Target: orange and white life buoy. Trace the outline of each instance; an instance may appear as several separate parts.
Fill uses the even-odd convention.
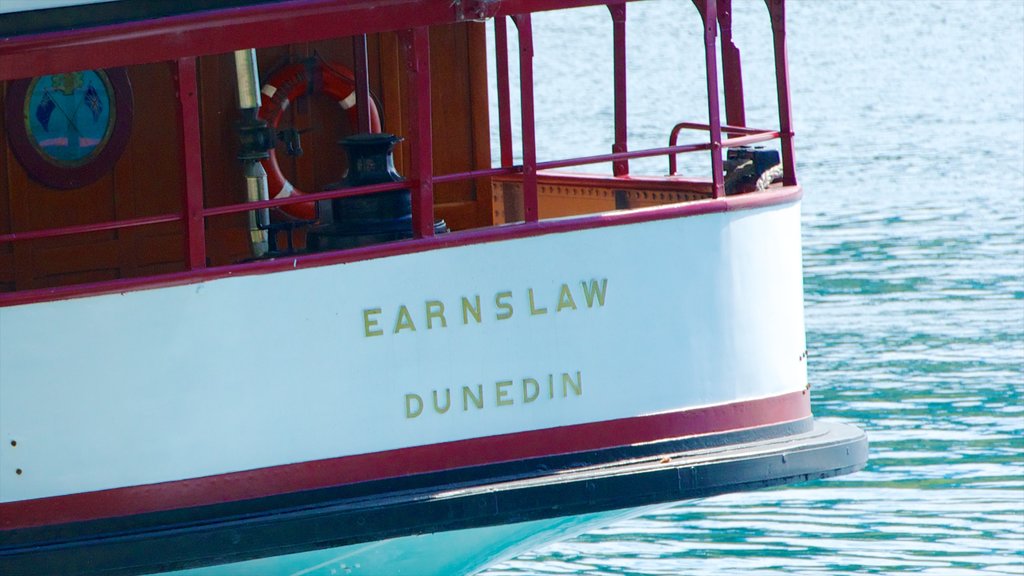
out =
[[[355,79],[351,70],[336,64],[328,64],[319,59],[313,61],[299,62],[286,66],[275,72],[262,87],[260,115],[273,128],[277,127],[283,114],[295,100],[304,95],[320,91],[336,100],[342,109],[347,112],[352,126],[358,126],[358,110],[356,106]],[[271,199],[303,195],[302,191],[294,187],[283,174],[278,163],[275,150],[271,149],[268,157],[262,161],[268,180],[268,187]],[[300,219],[311,220],[317,217],[313,201],[285,206],[281,209],[289,215]],[[377,133],[381,131],[379,112],[372,98],[369,102],[370,122],[370,132]]]

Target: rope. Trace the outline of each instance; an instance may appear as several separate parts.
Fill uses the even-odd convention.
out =
[[[783,176],[783,168],[782,164],[777,164],[764,172],[759,178],[756,183],[756,191],[760,192],[765,190],[769,185]]]

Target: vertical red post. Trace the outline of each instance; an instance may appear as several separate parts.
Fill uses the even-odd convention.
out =
[[[371,132],[369,79],[367,49],[367,35],[358,33],[353,39],[354,68],[356,101],[358,117],[358,125],[355,129],[357,133],[367,133]]]
[[[414,238],[432,237],[434,219],[433,202],[431,99],[429,40],[429,28],[421,27],[399,32],[405,55],[408,76],[406,102],[408,113],[408,137],[410,145],[410,176],[414,184],[412,188],[412,213]]]
[[[703,16],[706,63],[707,90],[709,110],[709,119],[713,191],[713,197],[718,198],[724,196],[724,180],[723,169],[720,107],[718,89],[716,50],[717,26],[717,0],[693,0]]]
[[[765,0],[768,7],[771,19],[774,39],[774,48],[778,101],[781,141],[781,152],[783,167],[783,184],[787,186],[797,185],[793,144],[792,140],[794,134],[792,128],[787,49],[785,34],[785,0]]]
[[[532,23],[529,13],[512,16],[518,28],[520,71],[521,113],[522,131],[524,215],[526,222],[536,222],[539,218],[539,209],[536,166],[536,145],[534,101]]]
[[[723,80],[725,95],[726,120],[728,125],[745,127],[745,110],[740,51],[733,41],[732,32],[732,0],[718,0],[718,20],[722,36],[722,43],[721,47],[722,59]]]
[[[203,210],[203,183],[196,58],[186,57],[175,61],[175,77],[178,100],[179,124],[179,137],[182,144],[181,166],[184,177],[184,188],[182,192],[183,226],[185,245],[185,258],[188,268],[193,270],[206,268],[205,234]]]
[[[627,75],[626,52],[626,3],[608,5],[613,23],[614,100],[615,130],[615,140],[612,149],[613,153],[628,152],[627,111]],[[629,164],[628,160],[613,161],[613,175],[618,176],[629,175]]]
[[[506,16],[498,16],[494,18],[495,40],[495,47],[499,127],[500,159],[502,167],[511,167],[514,163],[512,144],[510,92],[507,22]]]

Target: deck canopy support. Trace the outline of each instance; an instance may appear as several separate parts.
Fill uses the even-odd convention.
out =
[[[518,32],[520,77],[521,111],[523,162],[522,169],[523,177],[524,217],[526,222],[536,222],[539,218],[539,204],[537,186],[537,169],[534,101],[532,17],[528,13],[513,16]]]
[[[703,18],[709,117],[710,150],[712,170],[713,198],[718,198],[724,196],[724,183],[720,107],[718,95],[717,61],[716,56],[717,22],[717,0],[692,0]]]
[[[773,38],[779,115],[781,152],[783,168],[783,184],[787,186],[793,186],[797,185],[793,144],[792,140],[793,136],[790,95],[785,20],[785,0],[765,0],[770,15],[773,32]]]
[[[196,58],[184,57],[175,62],[174,74],[178,96],[179,136],[182,143],[181,166],[184,177],[184,187],[182,191],[182,204],[184,211],[183,230],[186,266],[191,270],[206,268],[206,247],[203,202],[203,188],[202,159]]]
[[[721,50],[725,103],[726,117],[726,123],[731,126],[746,126],[740,50],[733,41],[732,32],[732,0],[718,0],[718,20],[722,39]]]
[[[499,123],[500,165],[504,168],[511,168],[514,162],[512,138],[510,92],[507,21],[506,16],[499,16],[494,19],[496,67]]]
[[[615,140],[612,149],[612,153],[622,153],[628,151],[627,110],[627,74],[626,51],[626,5],[624,1],[616,4],[608,4],[613,23],[613,39],[614,93]],[[629,174],[629,160],[621,160],[613,163],[613,175],[618,176],[624,176]]]
[[[409,30],[404,30],[399,33],[406,61],[409,87],[406,99],[408,114],[408,131],[410,146],[410,174],[414,184],[412,188],[412,213],[414,238],[430,237],[434,234],[432,144],[430,65],[429,42],[429,32],[427,27],[420,27]]]

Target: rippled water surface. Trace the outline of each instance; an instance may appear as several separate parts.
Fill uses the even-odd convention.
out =
[[[872,458],[866,470],[854,475],[787,488],[700,500],[605,528],[510,561],[487,572],[487,576],[535,574],[924,574],[937,575],[1024,574],[1024,271],[1024,3],[1018,0],[866,2],[790,1],[790,54],[799,176],[807,194],[803,203],[806,312],[814,406],[817,416],[851,422],[869,431]],[[687,1],[647,8],[630,5],[630,40],[666,39],[630,53],[631,140],[645,144],[661,143],[673,122],[707,118],[700,92],[700,40],[692,34],[697,14]],[[610,37],[607,15],[595,10],[572,19],[554,16],[538,22],[539,123],[556,132],[569,115],[594,117],[592,126],[560,135],[563,145],[606,152],[612,112],[609,87],[597,79],[592,87],[563,68],[589,54],[602,60]],[[759,31],[739,36],[748,88],[748,123],[772,127],[767,19],[761,2],[737,2],[737,27]],[[663,68],[679,69],[691,82],[662,81]],[[583,27],[572,43],[559,44],[558,33]]]

